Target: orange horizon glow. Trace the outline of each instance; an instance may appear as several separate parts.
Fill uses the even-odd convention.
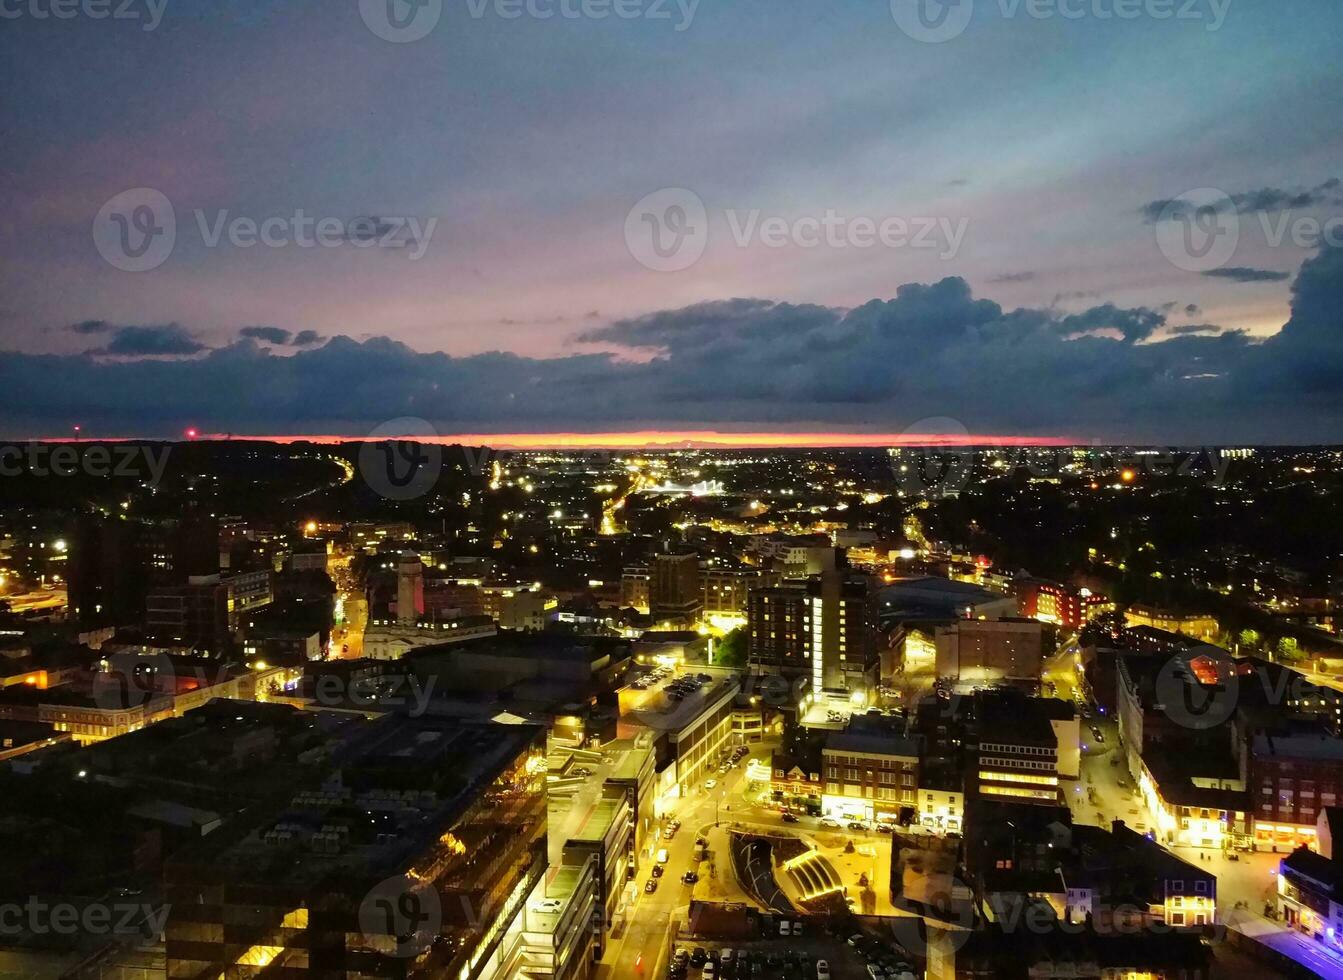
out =
[[[722,432],[711,430],[663,431],[658,429],[626,432],[484,433],[454,433],[434,437],[408,432],[403,438],[443,445],[463,444],[522,450],[582,449],[684,449],[847,448],[880,448],[909,446],[990,447],[1070,446],[1079,444],[1077,439],[1012,435],[819,432]],[[199,436],[197,440],[267,441],[283,444],[302,442],[325,444],[368,441],[369,436],[347,435],[231,435],[212,433]]]

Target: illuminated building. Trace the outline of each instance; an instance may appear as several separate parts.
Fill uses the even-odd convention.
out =
[[[277,758],[269,766],[229,773],[230,790],[259,800],[224,828],[207,836],[165,865],[165,898],[171,906],[165,933],[168,977],[247,975],[494,978],[512,976],[527,948],[517,922],[546,869],[545,736],[541,728],[390,717],[348,725],[338,750],[280,792],[258,793],[274,768],[297,760]]]
[[[1116,819],[1108,830],[1077,824],[1070,829],[1068,850],[1060,865],[1068,897],[1067,920],[1082,923],[1089,916],[1098,927],[1118,931],[1133,925],[1161,924],[1178,929],[1199,929],[1216,923],[1217,878],[1210,872],[1181,858]]]
[[[625,567],[622,574],[620,604],[622,608],[631,608],[644,613],[649,612],[650,592],[650,572],[647,565],[634,565]]]
[[[972,783],[979,798],[1056,807],[1061,801],[1058,738],[1048,718],[1035,711],[1021,709],[1028,703],[1024,698],[992,696],[981,692],[974,704],[977,744],[973,746],[976,770]]]
[[[1022,578],[1013,581],[1013,585],[1021,607],[1021,615],[1072,630],[1079,629],[1102,613],[1115,611],[1114,602],[1105,596],[1093,593],[1088,588],[1076,589],[1069,586],[1037,579]]]
[[[663,709],[652,707],[647,700],[627,720],[638,723],[660,734],[658,738],[656,787],[658,800],[658,816],[665,814],[674,800],[699,785],[714,772],[724,751],[732,742],[734,709],[740,685],[733,676],[716,680],[678,702],[671,702]]]
[[[709,565],[702,570],[703,613],[706,619],[744,619],[748,608],[748,595],[750,591],[777,582],[777,576],[767,570],[749,567],[737,568],[728,568]]]
[[[608,929],[620,922],[626,908],[634,899],[633,874],[636,860],[635,837],[635,814],[625,791],[618,787],[603,787],[603,796],[587,807],[575,830],[569,834],[563,845],[563,860],[565,864],[580,865],[590,860],[594,862],[596,907],[600,914],[600,922]],[[604,950],[605,928],[597,936],[597,956]]]
[[[1290,850],[1300,845],[1316,846],[1316,824],[1321,812],[1339,804],[1343,788],[1343,741],[1332,737],[1320,721],[1280,724],[1276,729],[1255,732],[1249,743],[1250,764],[1249,785],[1254,807],[1255,847],[1261,850]]]
[[[987,621],[965,619],[935,628],[934,635],[936,676],[950,678],[960,683],[977,687],[994,685],[1003,682],[1023,682],[1034,686],[1040,678],[1044,655],[1041,623],[1028,619],[1007,619]]]
[[[879,662],[875,590],[869,577],[847,571],[833,551],[829,554],[836,564],[805,581],[751,591],[748,603],[748,624],[749,662],[754,669],[808,678],[814,697],[826,690],[865,696],[875,683]]]
[[[822,754],[823,778],[822,813],[843,820],[856,820],[896,822],[902,809],[914,810],[919,779],[919,745],[917,741],[860,724],[861,719],[855,719],[848,731],[832,734],[827,738]]]
[[[959,833],[964,825],[965,809],[964,776],[956,766],[926,762],[920,769],[917,794],[918,800],[918,819],[921,826],[938,833]]]
[[[822,796],[824,788],[821,763],[796,759],[780,752],[774,752],[771,757],[770,788],[772,799],[783,806],[818,815],[822,812]]]
[[[1130,626],[1148,626],[1168,632],[1180,634],[1208,642],[1214,641],[1219,633],[1219,622],[1214,616],[1204,613],[1184,613],[1142,605],[1128,606],[1125,612],[1126,623]]]
[[[1343,864],[1302,846],[1280,861],[1277,880],[1276,903],[1280,917],[1290,928],[1336,954],[1343,951]]]

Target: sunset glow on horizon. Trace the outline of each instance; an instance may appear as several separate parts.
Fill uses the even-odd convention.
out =
[[[819,432],[745,432],[640,430],[630,432],[556,433],[455,433],[432,437],[409,432],[402,438],[445,445],[461,444],[523,450],[574,449],[664,449],[875,448],[927,446],[1065,446],[1079,444],[1077,439],[1015,435]],[[208,440],[265,441],[280,443],[307,442],[325,444],[365,441],[369,436],[350,435],[230,435],[212,433],[199,437]]]

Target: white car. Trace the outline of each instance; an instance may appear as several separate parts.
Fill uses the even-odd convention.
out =
[[[781,920],[779,923],[779,937],[789,937],[791,934],[791,923],[787,920]]]
[[[819,822],[820,826],[835,829],[839,829],[841,825],[840,825],[839,821],[832,817],[827,816],[821,818]]]
[[[816,980],[831,980],[831,976],[829,966],[827,960],[821,959],[816,962]]]
[[[715,788],[717,784],[716,780],[711,778],[705,781],[704,786],[705,790],[711,790]]]

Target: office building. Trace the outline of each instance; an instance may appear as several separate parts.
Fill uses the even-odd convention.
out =
[[[678,554],[659,554],[654,557],[649,581],[649,608],[655,622],[687,627],[695,625],[703,611],[703,599],[698,556],[692,553]]]

